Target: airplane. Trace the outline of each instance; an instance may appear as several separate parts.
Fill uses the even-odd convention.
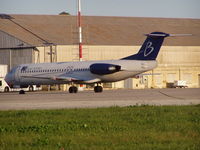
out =
[[[5,79],[9,86],[13,86],[17,85],[21,87],[26,87],[30,85],[42,85],[65,84],[72,84],[69,89],[69,93],[78,93],[78,88],[73,84],[97,84],[94,88],[94,92],[98,93],[103,91],[103,87],[99,84],[109,82],[115,82],[129,78],[133,78],[143,73],[151,70],[157,67],[157,63],[156,59],[165,38],[173,35],[162,32],[153,32],[149,34],[145,34],[147,37],[137,54],[133,54],[133,55],[122,58],[118,60],[89,61],[65,62],[49,63],[27,64],[22,64],[14,68],[6,75]],[[24,90],[20,92],[24,94]]]

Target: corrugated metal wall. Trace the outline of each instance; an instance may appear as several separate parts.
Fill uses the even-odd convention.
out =
[[[0,64],[4,64],[8,65],[8,70],[9,70],[16,66],[20,64],[27,63],[34,63],[34,55],[33,51],[34,47],[13,36],[0,30]]]
[[[0,49],[5,48],[15,48],[20,47],[18,48],[32,47],[32,46],[26,43],[19,39],[17,39],[17,38],[10,35],[0,30]]]
[[[0,64],[7,64],[8,66],[8,70],[9,70],[16,66],[20,64],[30,63],[34,63],[33,60],[34,57],[33,50],[32,48],[29,48],[25,49],[1,49],[0,52]]]

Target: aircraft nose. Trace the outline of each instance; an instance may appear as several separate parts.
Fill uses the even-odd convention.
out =
[[[6,75],[5,80],[10,87],[13,83],[12,84],[13,78],[13,76],[10,72]]]

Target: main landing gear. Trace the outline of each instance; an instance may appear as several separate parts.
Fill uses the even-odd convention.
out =
[[[95,93],[99,93],[103,92],[103,87],[98,85],[97,83],[97,86],[94,87],[94,91]],[[68,93],[77,93],[78,92],[78,88],[75,86],[71,86],[68,91],[70,92]]]
[[[95,93],[99,93],[103,92],[103,87],[98,85],[94,87],[94,91]]]
[[[71,86],[69,89],[69,93],[77,93],[78,92],[78,88],[75,86]]]

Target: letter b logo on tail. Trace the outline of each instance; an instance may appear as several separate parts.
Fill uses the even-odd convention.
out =
[[[146,57],[151,54],[154,50],[154,47],[152,46],[152,42],[148,41],[145,48],[144,53],[144,57]]]

